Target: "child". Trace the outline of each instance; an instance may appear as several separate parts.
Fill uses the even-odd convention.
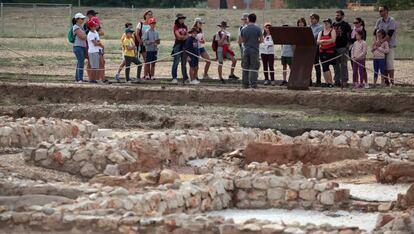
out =
[[[126,82],[131,82],[130,77],[130,69],[131,63],[138,65],[137,68],[137,81],[139,81],[141,76],[142,64],[137,55],[137,47],[135,44],[133,36],[134,30],[128,27],[125,31],[126,36],[122,42],[123,48],[124,59],[126,64],[125,75],[126,73]]]
[[[373,55],[374,75],[374,85],[375,87],[377,82],[379,71],[381,74],[381,84],[384,85],[385,83],[385,77],[386,59],[386,54],[389,53],[389,43],[385,40],[380,46],[376,46],[378,42],[383,40],[386,36],[386,32],[382,29],[377,31],[376,35],[376,39],[373,45],[372,50]]]
[[[360,88],[364,87],[364,80],[365,82],[364,74],[365,74],[364,70],[366,58],[367,50],[367,44],[363,39],[364,35],[364,31],[357,31],[356,34],[356,40],[352,46],[351,55],[353,61],[353,80],[354,88]],[[365,88],[369,88],[368,84],[366,82],[365,84]],[[360,82],[358,82],[358,72],[359,74]]]
[[[122,63],[121,63],[117,72],[115,76],[115,79],[118,83],[120,80],[120,73],[125,66],[126,62],[125,64],[124,54],[122,54]],[[125,29],[129,29],[127,28],[133,29],[133,24],[129,22],[128,21],[125,25]],[[125,31],[121,37],[121,45],[122,43],[126,36],[126,35]],[[133,37],[135,36],[134,34]]]
[[[274,59],[275,55],[274,48],[274,43],[271,35],[269,29],[272,25],[270,23],[266,23],[265,22],[263,36],[264,34],[264,40],[260,45],[260,52],[262,60],[264,70],[264,74],[265,78],[264,85],[268,85],[272,84],[273,86],[275,85],[274,72]],[[270,81],[269,78],[269,73],[270,75]]]
[[[156,46],[160,44],[160,41],[159,32],[155,30],[156,23],[156,19],[155,18],[151,18],[150,20],[149,18],[150,29],[147,30],[144,34],[142,39],[143,39],[145,47],[146,52],[145,65],[145,69],[149,71],[149,79],[155,79],[154,75],[155,73],[155,66],[156,64],[158,47]]]
[[[96,83],[99,78],[99,68],[101,57],[103,53],[104,45],[100,42],[100,37],[96,29],[98,25],[95,21],[91,20],[88,23],[89,31],[87,36],[88,48],[88,52],[89,60],[91,68],[91,75],[89,78],[91,83]]]
[[[184,50],[186,53],[187,59],[189,63],[190,67],[190,77],[191,81],[190,84],[192,84],[196,85],[200,83],[197,79],[197,75],[196,72],[198,69],[198,57],[196,56],[199,56],[198,43],[197,37],[198,31],[196,28],[192,28],[189,32],[189,36],[186,41],[184,46]]]
[[[214,41],[217,41],[217,57],[219,64],[218,69],[219,77],[222,83],[224,83],[224,80],[222,74],[222,66],[224,58],[229,58],[232,62],[231,72],[229,78],[230,79],[237,80],[240,78],[234,75],[234,73],[235,67],[237,62],[234,56],[234,52],[230,49],[230,33],[226,31],[228,27],[226,22],[224,21],[219,25],[216,26],[220,27],[220,31],[216,33],[214,37]]]

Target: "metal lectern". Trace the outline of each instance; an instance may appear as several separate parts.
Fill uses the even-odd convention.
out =
[[[275,44],[288,44],[296,46],[294,53],[292,68],[289,78],[288,89],[295,90],[308,90],[312,74],[314,60],[316,53],[316,42],[313,35],[311,28],[307,27],[270,27],[270,33],[272,37]]]

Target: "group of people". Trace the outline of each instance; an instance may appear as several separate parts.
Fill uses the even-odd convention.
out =
[[[353,84],[355,88],[363,87],[368,88],[366,61],[368,50],[366,39],[367,35],[363,19],[355,17],[353,29],[344,19],[345,15],[342,10],[337,10],[334,22],[329,18],[323,20],[321,26],[319,14],[310,14],[310,27],[316,42],[317,52],[314,60],[316,75],[316,81],[315,86],[322,86],[321,75],[325,78],[324,86],[331,87],[338,86],[343,87],[348,84],[348,58],[351,58],[353,74]],[[261,59],[263,66],[265,80],[263,85],[275,85],[275,46],[270,31],[271,23],[265,23],[262,30],[256,23],[257,16],[253,14],[243,14],[241,18],[242,24],[239,28],[237,42],[240,48],[242,73],[242,88],[257,88],[257,82]],[[136,81],[156,79],[155,70],[160,42],[160,35],[156,28],[157,21],[152,10],[147,10],[143,16],[143,21],[138,22],[136,28],[130,21],[125,24],[124,32],[121,38],[122,52],[122,61],[114,79],[119,82],[121,70],[125,67],[125,78],[127,82],[131,82],[130,73],[131,64],[135,64],[137,69]],[[212,60],[206,49],[206,41],[203,29],[205,22],[202,18],[196,18],[190,29],[185,23],[187,17],[182,14],[177,14],[172,29],[175,40],[171,53],[173,60],[171,72],[172,78],[172,83],[178,83],[178,67],[180,63],[183,80],[193,84],[199,84],[199,60],[206,61],[201,79],[210,79],[209,70]],[[85,16],[81,12],[74,15],[72,22],[73,26],[69,32],[69,39],[73,44],[73,50],[77,59],[75,78],[76,82],[83,82],[84,63],[87,57],[87,70],[89,82],[96,83],[100,80],[104,82],[108,82],[105,78],[104,46],[100,38],[104,33],[96,11],[90,9]],[[381,85],[392,85],[394,81],[394,61],[396,42],[396,21],[390,16],[388,7],[382,6],[379,11],[381,17],[377,21],[373,32],[374,36],[372,47],[374,74],[374,86],[378,81],[378,76],[381,75]],[[218,66],[218,77],[222,83],[226,83],[223,77],[223,60],[228,58],[231,62],[229,80],[239,80],[235,73],[237,60],[230,44],[231,33],[227,31],[228,23],[224,21],[218,25],[218,31],[213,35],[211,45],[212,49],[215,53]],[[288,81],[287,74],[293,63],[295,45],[281,45],[281,61],[283,69],[281,85],[287,85]],[[300,18],[297,22],[296,27],[308,27],[305,18]],[[330,70],[331,64],[334,68],[334,77]],[[187,72],[187,63],[190,68],[188,77]],[[145,73],[141,77],[142,67]]]

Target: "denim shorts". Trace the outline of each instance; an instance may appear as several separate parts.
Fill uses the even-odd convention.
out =
[[[199,50],[199,54],[201,54],[207,51],[206,50],[203,46],[202,48],[197,49]]]
[[[199,61],[198,57],[197,57],[190,55],[189,56],[190,60],[189,63],[190,67],[194,68],[197,67],[198,67]]]
[[[157,60],[157,51],[147,51],[146,54],[145,62],[153,62]]]

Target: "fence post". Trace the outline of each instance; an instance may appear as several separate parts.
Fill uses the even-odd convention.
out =
[[[1,4],[0,11],[2,24],[1,27],[1,32],[2,36],[4,36],[5,28],[4,30],[5,25],[4,20],[5,20],[3,8],[4,6],[2,1]]]
[[[70,25],[71,23],[73,12],[72,13],[73,8],[72,4],[69,4],[69,19]]]
[[[33,17],[34,32],[36,39],[37,37],[37,22],[36,17],[37,19],[36,13],[37,3],[36,5],[34,2],[33,7],[32,13]]]

